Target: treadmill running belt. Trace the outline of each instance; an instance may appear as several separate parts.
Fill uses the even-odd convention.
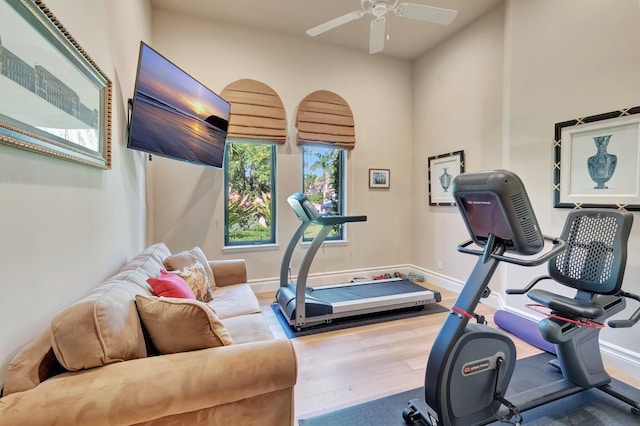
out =
[[[375,297],[379,297],[416,292],[427,291],[427,289],[408,280],[397,280],[395,281],[383,281],[326,288],[318,287],[307,293],[311,296],[321,301],[331,303],[342,302]]]

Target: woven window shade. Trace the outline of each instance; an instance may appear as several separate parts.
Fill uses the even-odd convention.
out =
[[[263,83],[249,79],[241,79],[227,85],[219,95],[231,104],[227,139],[239,138],[256,140],[278,144],[284,144],[286,140],[286,118],[284,109],[281,99],[275,91]]]
[[[298,130],[297,145],[322,145],[350,150],[355,148],[355,131],[353,115],[349,106],[343,98],[333,92],[321,90],[310,94],[302,100],[298,108],[296,123]]]

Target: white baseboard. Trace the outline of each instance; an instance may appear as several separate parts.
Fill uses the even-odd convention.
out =
[[[436,272],[413,266],[413,269],[417,275],[423,275],[426,282],[434,284],[442,288],[453,292],[457,294],[461,291],[465,283],[463,281],[454,279],[443,274]],[[492,293],[486,298],[481,300],[481,302],[496,309],[502,309],[503,304],[498,294]]]
[[[601,350],[604,364],[610,369],[621,372],[635,380],[640,381],[640,355],[619,346],[609,343],[601,341]]]
[[[353,279],[358,278],[369,279],[373,276],[396,272],[407,274],[411,273],[425,278],[425,282],[433,284],[458,294],[464,286],[464,282],[450,277],[440,273],[411,265],[393,265],[387,267],[360,269],[310,274],[307,281],[310,286],[318,286],[349,282]],[[636,380],[640,380],[640,354],[633,352],[621,347],[605,342],[601,342],[601,347],[604,363],[614,369],[622,372]],[[492,293],[481,302],[496,309],[505,309],[513,313],[534,320],[538,320],[529,312],[506,306],[500,295]],[[273,292],[274,296],[279,286],[279,277],[251,280],[249,284],[256,293]],[[290,278],[295,281],[297,276]]]

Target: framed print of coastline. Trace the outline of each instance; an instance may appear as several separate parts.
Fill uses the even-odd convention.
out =
[[[430,157],[428,159],[428,179],[429,205],[434,206],[454,206],[455,202],[449,188],[454,177],[464,172],[464,151],[461,150],[453,152]]]
[[[73,38],[41,0],[0,0],[0,94],[0,143],[35,152],[73,161],[90,166],[106,169],[111,168],[111,82]]]
[[[390,188],[390,169],[369,169],[369,188]]]
[[[553,187],[554,207],[561,208],[602,207],[636,210],[640,210],[640,107],[634,107],[554,124],[555,125],[554,152],[554,182]]]

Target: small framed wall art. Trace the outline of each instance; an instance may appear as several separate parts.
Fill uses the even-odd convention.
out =
[[[369,169],[369,188],[390,188],[390,169]]]
[[[428,179],[429,205],[434,206],[455,206],[455,201],[450,191],[451,183],[454,177],[464,172],[464,151],[461,150],[430,157],[428,159]]]
[[[554,174],[553,190],[554,208],[601,207],[640,210],[640,106],[562,122],[555,123],[553,176]]]

